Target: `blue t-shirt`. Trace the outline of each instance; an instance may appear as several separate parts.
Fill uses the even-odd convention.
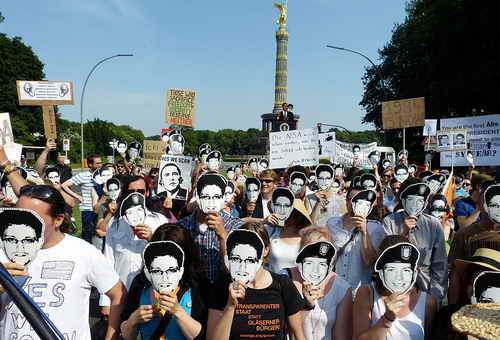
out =
[[[472,215],[476,208],[475,204],[470,197],[462,199],[456,201],[455,205],[454,216],[456,217],[461,216],[468,217]],[[480,217],[478,217],[476,221],[478,221]]]
[[[159,316],[155,315],[149,322],[140,324],[138,327],[142,340],[147,340],[151,337],[158,326],[161,320]],[[186,339],[176,321],[174,316],[172,317],[168,324],[164,333],[165,340],[184,340]],[[191,293],[191,289],[188,289],[183,295],[179,304],[184,310],[188,315],[191,315],[192,305]],[[150,286],[143,288],[140,299],[140,305],[152,305],[150,294]]]

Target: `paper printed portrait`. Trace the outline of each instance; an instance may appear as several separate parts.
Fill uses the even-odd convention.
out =
[[[369,190],[376,190],[377,184],[377,179],[374,174],[368,173],[364,173],[360,178],[360,186],[364,188],[362,189]]]
[[[500,223],[500,184],[495,184],[497,185],[492,185],[487,188],[484,193],[483,200],[483,206],[485,211],[489,217],[492,222],[496,223]]]
[[[449,210],[449,208],[446,197],[443,195],[435,195],[432,200],[430,206],[430,214],[437,218],[440,218],[448,214]]]
[[[207,149],[207,150],[211,151],[211,147],[210,144],[206,143],[201,144],[198,148],[198,153],[199,153],[203,150]]]
[[[207,158],[211,151],[210,149],[202,149],[199,153],[199,159],[202,164],[206,164],[207,162]]]
[[[259,171],[259,159],[257,158],[250,158],[247,163],[248,167],[249,168],[251,172],[256,173]]]
[[[120,208],[120,217],[124,218],[125,220],[130,226],[135,228],[136,226],[144,223],[146,216],[145,197],[141,193],[133,192],[126,197],[122,202]]]
[[[226,171],[227,176],[230,181],[232,181],[236,179],[236,175],[235,168],[233,167],[229,167]]]
[[[329,165],[325,164],[321,164],[316,167],[315,174],[316,172],[317,183],[320,190],[325,190],[329,189],[333,182],[334,176],[334,169]]]
[[[158,178],[157,195],[164,196],[179,200],[186,200],[191,186],[191,175],[193,162],[191,157],[184,156],[162,155],[160,162]]]
[[[473,294],[471,298],[471,304],[486,303],[500,303],[500,272],[494,271],[483,271],[476,277],[473,283]]]
[[[334,176],[337,177],[342,178],[344,175],[344,165],[342,164],[336,164],[334,168]]]
[[[418,273],[417,267],[420,257],[420,253],[417,247],[410,243],[402,242],[385,249],[379,256],[375,264],[375,271],[378,275],[384,286],[388,290],[392,293],[400,293],[405,294],[414,286]]]
[[[165,292],[174,292],[179,286],[184,273],[185,254],[182,248],[176,243],[172,241],[157,241],[146,244],[142,254],[144,268],[144,272],[146,277],[150,282],[154,290],[160,293]]]
[[[403,208],[408,215],[414,217],[418,218],[427,206],[428,199],[431,193],[430,188],[424,183],[417,183],[408,186],[404,191],[400,193],[400,198]]]
[[[118,141],[116,149],[118,153],[123,155],[124,154],[126,153],[128,146],[127,142],[125,141]]]
[[[269,161],[267,159],[263,158],[264,159],[260,159],[259,163],[258,168],[259,173],[269,168]]]
[[[121,192],[121,182],[116,178],[111,178],[106,181],[105,186],[105,190],[107,194],[107,195],[111,200],[116,201],[118,198]]]
[[[290,216],[293,211],[293,206],[295,197],[291,190],[287,188],[280,187],[273,189],[272,198],[272,203],[271,205],[272,211],[278,219],[278,226],[285,226],[285,223]]]
[[[354,145],[352,148],[353,158],[355,159],[359,159],[361,156],[361,149],[359,145]]]
[[[307,183],[307,179],[306,175],[302,172],[298,171],[294,171],[296,172],[291,173],[289,177],[289,186],[291,190],[296,197],[302,193],[306,187]]]
[[[386,159],[382,160],[382,168],[385,169],[392,167],[393,165],[392,161],[389,159]]]
[[[100,185],[104,184],[108,180],[112,178],[114,174],[114,170],[113,167],[108,165],[105,165],[100,168],[95,170],[93,173],[93,178],[94,182]]]
[[[2,208],[0,211],[0,234],[2,242],[2,248],[6,256],[11,262],[27,266],[32,263],[44,243],[44,237],[45,227],[43,219],[35,212],[27,209],[13,208]]]
[[[380,161],[380,152],[376,150],[373,151],[368,154],[368,158],[371,164],[375,166],[376,164],[377,166]]]
[[[60,181],[60,173],[58,168],[54,167],[50,167],[50,168],[45,169],[45,178],[52,184],[61,184]]]
[[[235,187],[233,183],[234,182],[228,181],[227,184],[225,191],[224,198],[226,205],[228,205],[234,203],[233,198],[236,196],[235,191]]]
[[[324,241],[319,241],[308,244],[300,250],[296,260],[297,267],[303,280],[311,283],[317,286],[323,282],[333,270],[333,264],[336,252],[336,249],[332,243]]]
[[[259,179],[254,177],[247,177],[245,183],[245,191],[246,197],[248,201],[256,202],[260,194],[261,190],[261,183]]]
[[[428,176],[425,182],[429,187],[432,195],[439,193],[444,186],[446,182],[446,176],[442,174],[435,174]]]
[[[399,181],[397,182],[403,183],[409,176],[409,170],[407,166],[403,164],[400,164],[396,166],[394,170],[395,174],[395,178]]]
[[[406,150],[402,150],[398,152],[398,160],[401,161],[407,159],[408,159],[408,151]]]
[[[209,212],[219,212],[224,206],[225,201],[224,196],[227,184],[226,179],[221,175],[212,173],[208,173],[203,175],[199,177],[196,187],[198,199],[198,204],[201,210],[206,214]]]
[[[351,203],[353,211],[354,216],[357,216],[365,218],[370,214],[376,201],[377,196],[375,190],[364,190],[359,192],[351,198]]]
[[[219,171],[220,168],[222,164],[222,154],[218,151],[211,151],[207,156],[206,163],[209,171]]]
[[[235,229],[228,234],[225,242],[226,248],[225,263],[230,273],[232,280],[246,284],[253,281],[257,272],[261,268],[263,256],[265,248],[264,243],[260,237],[256,232],[244,229]]]
[[[174,134],[169,136],[168,145],[168,153],[171,155],[183,155],[185,142],[183,135],[179,133],[180,134]]]
[[[130,160],[135,160],[139,158],[142,147],[142,146],[139,142],[133,141],[135,142],[130,143],[128,147],[128,155]]]

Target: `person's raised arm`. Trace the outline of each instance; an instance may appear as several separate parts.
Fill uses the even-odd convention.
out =
[[[43,178],[44,174],[44,169],[46,165],[47,158],[50,151],[55,150],[57,146],[55,142],[51,139],[47,139],[46,145],[44,149],[38,158],[35,164],[35,168],[39,175]]]
[[[72,190],[71,191],[71,186],[75,185],[74,181],[73,183],[73,178],[71,179],[69,179],[62,184],[61,187],[66,193],[74,198],[78,201],[81,202],[83,201],[83,197],[80,195],[79,195]]]

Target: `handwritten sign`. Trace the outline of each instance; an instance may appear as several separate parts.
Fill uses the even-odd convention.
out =
[[[174,89],[167,89],[166,108],[166,123],[171,125],[175,125],[188,126],[193,127],[194,123],[196,107],[196,92],[192,90]]]
[[[269,159],[270,163],[269,167],[273,169],[278,168],[285,168],[291,165],[313,166],[318,164],[319,160],[319,150],[318,146],[319,142],[318,133],[317,129],[304,129],[302,130],[298,130],[270,133],[269,144],[270,142],[270,155]]]
[[[9,113],[0,113],[0,145],[5,145],[9,143],[14,142],[14,137],[10,120],[10,116]]]
[[[54,106],[50,105],[44,105],[42,106],[43,110],[43,117],[44,129],[44,133],[47,139],[53,139],[53,140],[57,138],[56,121],[55,115]]]
[[[160,141],[148,140],[144,140],[143,144],[144,162],[144,169],[148,172],[153,168],[159,168],[160,164],[160,160],[163,154],[165,154],[165,150],[167,146],[166,142]]]
[[[396,129],[420,126],[425,126],[425,100],[423,96],[419,98],[415,98],[382,102],[382,109],[383,127],[385,130]]]
[[[36,106],[41,105],[51,105],[72,104],[74,103],[73,94],[73,86],[72,82],[66,81],[35,81],[20,80],[16,81],[17,86],[18,98],[20,105]]]

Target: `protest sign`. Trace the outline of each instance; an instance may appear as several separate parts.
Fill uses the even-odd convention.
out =
[[[286,168],[291,165],[314,166],[318,164],[319,160],[318,154],[319,150],[318,145],[319,141],[317,129],[304,129],[300,130],[287,131],[270,133],[269,138],[270,147],[269,168],[273,169],[280,168]]]
[[[193,127],[194,123],[196,107],[196,92],[192,90],[172,89],[168,89],[166,99],[166,123],[171,125],[175,125],[188,126]]]
[[[74,104],[73,93],[73,86],[72,82],[66,81],[38,81],[16,80],[19,104],[20,105],[29,105],[33,106],[70,104]]]
[[[329,132],[325,133],[322,133],[318,135],[319,139],[319,154],[320,158],[326,158],[329,160],[333,159],[335,155],[336,137],[335,132]]]
[[[9,143],[14,142],[14,138],[9,113],[0,113],[0,145],[4,145]]]
[[[63,151],[70,151],[70,140],[66,138],[67,139],[63,139]]]
[[[424,126],[425,122],[425,101],[423,96],[419,98],[415,98],[398,100],[388,101],[382,103],[382,110],[383,128],[386,130],[391,129],[410,128],[408,127]]]
[[[475,166],[496,166],[500,165],[500,114],[480,116],[456,118],[440,119],[440,130],[448,130],[463,129],[467,130],[468,140],[468,148],[473,154]],[[466,152],[460,151],[455,151],[453,157],[453,162],[454,166],[469,166],[466,158]],[[452,156],[452,152],[440,152],[440,162],[441,166],[451,166]]]
[[[435,151],[441,152],[446,151],[463,151],[467,149],[467,130],[463,129],[458,129],[456,130],[441,130],[437,132],[437,137],[438,143]]]
[[[16,162],[16,163],[21,161],[21,157],[22,153],[23,145],[16,143],[9,143],[4,146],[4,150],[6,154],[8,160],[12,162]]]
[[[352,167],[354,159],[357,158],[356,163],[357,167],[366,168],[373,168],[373,167],[368,158],[368,155],[373,151],[377,150],[377,142],[367,144],[351,143],[342,142],[337,140],[336,142],[334,163],[341,164],[347,167]],[[359,146],[360,148],[359,153],[355,156],[353,150],[353,146]]]
[[[57,138],[56,123],[55,115],[54,106],[50,105],[44,105],[42,106],[43,112],[44,133],[47,139],[53,139],[53,140]]]
[[[433,119],[427,120],[426,118],[425,123],[425,125],[423,129],[423,136],[436,136],[437,130],[437,119]]]
[[[163,194],[174,199],[185,200],[187,199],[189,190],[191,186],[191,181],[192,163],[193,165],[192,157],[184,156],[175,156],[165,154],[161,156],[157,194]]]
[[[161,156],[166,153],[165,152],[167,144],[162,141],[148,140],[144,140],[143,144],[144,164],[144,169],[148,172],[153,168],[159,168]]]

